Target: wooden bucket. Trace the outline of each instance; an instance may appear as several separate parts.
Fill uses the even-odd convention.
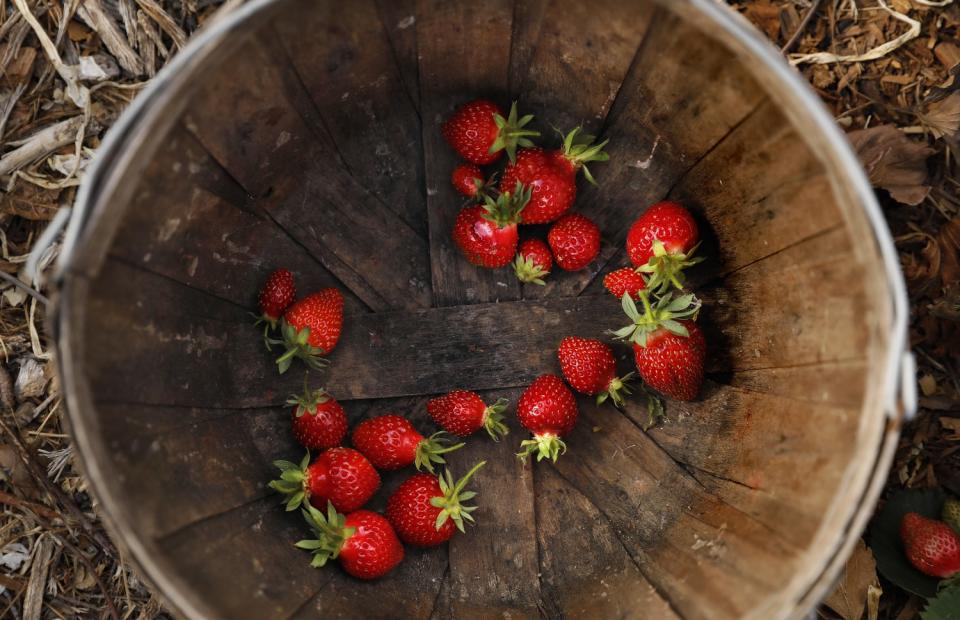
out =
[[[905,347],[906,301],[891,240],[855,156],[809,89],[747,24],[715,0],[516,0],[292,1],[253,1],[204,33],[139,98],[110,134],[80,196],[61,260],[55,329],[76,452],[115,537],[174,609],[195,618],[351,617],[378,618],[599,617],[774,618],[799,616],[826,593],[868,517],[889,466],[900,422],[912,408],[911,371]],[[458,473],[480,458],[478,526],[437,551],[413,551],[392,575],[376,583],[355,582],[334,567],[314,571],[292,543],[306,533],[298,514],[285,514],[267,488],[274,459],[296,457],[284,398],[301,387],[301,373],[278,374],[249,318],[259,284],[275,265],[293,269],[301,291],[335,285],[346,292],[346,329],[323,383],[347,408],[352,421],[392,409],[423,423],[427,396],[460,387],[512,399],[541,372],[556,370],[555,347],[564,334],[595,336],[624,322],[617,303],[601,289],[599,273],[624,263],[624,233],[642,208],[667,196],[692,207],[705,226],[711,264],[697,276],[711,352],[706,385],[697,403],[669,403],[666,422],[645,434],[643,402],[621,412],[580,400],[582,419],[559,463],[522,466],[513,456],[522,432],[498,444],[477,438],[450,460]],[[546,288],[520,287],[511,274],[470,268],[450,244],[449,231],[460,203],[447,180],[456,160],[440,136],[439,123],[457,104],[477,95],[521,103],[547,130],[579,124],[610,139],[611,162],[595,166],[600,188],[583,186],[576,207],[597,221],[605,235],[601,259],[584,272],[552,274]]]

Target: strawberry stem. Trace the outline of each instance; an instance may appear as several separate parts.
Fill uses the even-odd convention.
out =
[[[503,228],[520,223],[520,214],[527,205],[532,195],[532,187],[526,187],[518,180],[513,192],[502,192],[495,201],[490,195],[482,194],[484,211],[483,218],[496,224],[499,228]]]
[[[599,405],[609,399],[619,408],[623,406],[625,402],[624,396],[631,393],[630,383],[636,373],[631,372],[621,377],[614,377],[607,386],[607,390],[597,395],[596,403]]]
[[[297,406],[295,416],[299,418],[306,412],[316,415],[316,409],[318,405],[327,402],[330,398],[323,388],[318,388],[314,390],[309,390],[308,383],[309,372],[304,372],[304,393],[301,395],[291,395],[285,403]]]
[[[306,471],[310,461],[310,454],[309,450],[299,464],[283,460],[276,460],[273,464],[281,470],[280,478],[269,483],[270,488],[284,495],[283,501],[286,505],[286,511],[292,511],[304,504],[309,504],[309,490]]]
[[[649,336],[661,329],[665,329],[680,336],[689,337],[688,331],[677,319],[695,319],[702,303],[691,293],[675,298],[670,294],[658,298],[655,304],[650,304],[649,291],[643,290],[637,292],[645,311],[641,314],[628,292],[621,299],[624,312],[631,319],[632,324],[610,333],[618,339],[625,340],[646,347]]]
[[[451,446],[447,446],[448,440],[442,436],[446,434],[442,431],[440,431],[420,441],[416,448],[415,457],[415,466],[417,470],[425,469],[431,473],[434,473],[433,463],[445,463],[446,461],[441,455],[457,450],[465,446],[465,443],[459,443]]]
[[[483,424],[486,431],[495,442],[500,440],[501,437],[509,434],[509,429],[503,421],[503,413],[509,401],[506,399],[502,398],[497,400],[495,404],[486,407],[483,414]]]
[[[499,130],[497,137],[489,149],[489,153],[494,153],[505,149],[511,163],[516,162],[516,153],[517,147],[531,147],[535,145],[529,138],[536,137],[541,134],[537,131],[523,128],[533,120],[533,115],[526,115],[519,117],[517,109],[517,104],[515,100],[506,119],[501,114],[494,114],[493,119]]]
[[[560,131],[563,141],[563,154],[575,169],[582,169],[585,177],[590,184],[597,185],[595,180],[586,163],[594,161],[609,161],[609,155],[602,150],[610,140],[606,140],[594,145],[596,137],[588,134],[580,134],[582,127],[576,127],[564,136]]]
[[[284,374],[290,367],[294,359],[299,358],[312,370],[321,370],[328,362],[321,356],[325,353],[322,348],[309,345],[310,327],[305,327],[298,331],[285,320],[281,320],[281,339],[270,339],[266,342],[269,350],[269,344],[282,344],[286,350],[276,361],[280,375]]]
[[[549,458],[555,463],[560,455],[566,453],[566,444],[556,435],[552,433],[535,433],[534,438],[522,441],[521,444],[522,451],[516,454],[520,459],[525,461],[527,457],[535,453],[537,454],[537,461]]]
[[[472,491],[463,492],[466,484],[475,473],[487,463],[482,461],[477,464],[455,484],[450,470],[446,469],[443,475],[438,476],[438,480],[443,496],[433,497],[430,501],[431,505],[441,509],[435,524],[437,531],[450,518],[461,532],[465,531],[463,521],[476,522],[470,513],[476,510],[477,506],[464,506],[461,502],[474,498],[477,494]]]
[[[544,269],[534,262],[532,258],[518,254],[515,258],[513,265],[516,276],[521,282],[536,284],[542,286],[546,285],[543,278],[551,272]]]
[[[314,554],[310,565],[317,568],[324,566],[328,560],[337,558],[344,544],[355,532],[355,528],[345,526],[346,517],[336,511],[331,502],[328,502],[326,515],[308,503],[302,513],[304,518],[316,535],[316,538],[300,540],[294,545],[298,548],[310,551]]]
[[[652,244],[653,254],[649,259],[647,264],[638,267],[637,272],[651,274],[647,282],[648,289],[661,294],[667,292],[672,286],[679,290],[683,289],[685,285],[684,269],[702,262],[705,258],[693,256],[700,244],[695,245],[688,253],[676,252],[669,252],[660,240],[655,239]]]

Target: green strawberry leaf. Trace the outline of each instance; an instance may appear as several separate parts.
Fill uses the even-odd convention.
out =
[[[891,497],[871,524],[869,532],[869,545],[874,553],[878,570],[884,577],[902,589],[926,598],[931,598],[937,595],[938,579],[924,574],[911,565],[905,554],[899,532],[902,517],[909,512],[916,512],[926,517],[938,519],[945,496],[940,489],[909,489],[900,492]]]
[[[921,620],[960,620],[960,585],[952,585],[940,591],[939,595],[934,598],[929,600],[927,606],[920,615]]]

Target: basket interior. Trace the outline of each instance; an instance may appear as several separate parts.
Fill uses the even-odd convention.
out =
[[[68,290],[77,344],[65,362],[81,369],[89,406],[72,414],[93,448],[82,455],[107,513],[141,565],[177,607],[213,617],[472,617],[772,617],[791,609],[828,558],[864,486],[861,463],[873,458],[881,421],[874,394],[875,357],[886,345],[882,284],[867,229],[838,189],[842,172],[826,167],[778,101],[754,76],[752,64],[687,19],[685,1],[668,10],[650,2],[543,0],[317,2],[283,2],[231,38],[230,51],[206,59],[136,156],[107,213],[116,234],[96,238],[103,258],[78,274]],[[624,323],[619,304],[602,290],[602,273],[627,264],[623,245],[628,226],[646,206],[666,197],[683,201],[699,218],[708,260],[691,274],[709,343],[708,377],[698,402],[668,402],[665,423],[645,433],[646,402],[634,398],[622,412],[580,398],[581,420],[558,464],[521,465],[513,456],[523,432],[513,420],[513,433],[499,445],[477,436],[449,459],[456,473],[482,458],[489,463],[476,479],[478,525],[437,551],[410,550],[401,568],[377,583],[359,583],[334,568],[313,571],[292,543],[307,533],[298,513],[285,514],[265,484],[273,477],[273,459],[297,457],[284,399],[303,385],[300,366],[280,378],[250,319],[258,287],[275,266],[291,268],[302,292],[333,285],[346,293],[346,329],[322,382],[344,405],[352,422],[393,410],[409,416],[427,432],[426,399],[457,387],[512,401],[537,374],[556,371],[555,346],[567,334],[595,337]],[[439,124],[455,106],[476,95],[520,104],[554,147],[554,131],[579,125],[608,139],[611,161],[592,167],[600,187],[581,184],[575,208],[595,220],[605,236],[600,259],[580,273],[553,272],[546,287],[521,286],[508,270],[484,271],[466,264],[448,235],[461,202],[447,179],[457,160],[440,135]],[[405,473],[388,475],[373,507],[380,508]],[[633,361],[621,347],[624,372]]]

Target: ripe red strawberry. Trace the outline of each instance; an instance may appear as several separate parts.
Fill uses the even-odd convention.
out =
[[[567,382],[574,390],[587,395],[596,395],[598,405],[610,398],[618,407],[624,403],[623,395],[631,393],[628,384],[633,373],[629,373],[622,378],[616,377],[616,363],[612,348],[599,340],[568,336],[561,341],[557,353],[563,375]]]
[[[491,268],[503,267],[510,263],[516,252],[518,241],[517,225],[520,213],[528,202],[530,194],[529,190],[518,185],[513,192],[504,192],[495,201],[488,196],[484,196],[485,204],[466,207],[459,213],[452,233],[454,241],[464,254],[469,262],[475,265]]]
[[[518,419],[523,426],[534,434],[532,439],[521,442],[522,451],[518,454],[522,459],[536,452],[538,461],[548,457],[555,462],[560,454],[566,452],[566,445],[560,438],[569,433],[575,426],[579,412],[575,397],[558,376],[545,374],[537,378],[520,397],[517,408]]]
[[[626,245],[630,260],[641,272],[651,274],[647,287],[652,290],[665,293],[672,285],[679,289],[683,288],[684,283],[683,270],[703,260],[693,256],[699,241],[699,231],[695,221],[687,210],[677,202],[665,201],[653,205],[636,220],[629,230]]]
[[[501,191],[512,188],[518,181],[532,188],[531,203],[522,215],[522,224],[550,223],[570,211],[576,196],[576,174],[581,168],[589,182],[596,183],[586,164],[592,161],[607,161],[608,155],[602,150],[608,141],[593,145],[593,136],[579,135],[580,127],[566,135],[562,149],[547,151],[537,148],[521,149],[517,154],[516,161],[508,164],[504,171],[500,186]]]
[[[340,445],[347,431],[348,423],[343,409],[339,403],[322,389],[310,390],[305,387],[305,394],[291,396],[287,403],[295,406],[292,413],[292,426],[294,437],[300,444],[309,449],[322,450]]]
[[[567,271],[576,271],[584,268],[596,258],[600,250],[600,232],[598,228],[591,220],[579,214],[568,214],[556,222],[551,228],[547,236],[549,245],[556,259],[558,266]]]
[[[630,296],[625,294],[622,301],[624,311],[633,323],[613,333],[619,338],[629,340],[633,345],[636,365],[640,376],[646,384],[668,397],[678,400],[692,400],[696,398],[703,380],[706,351],[706,345],[703,333],[693,321],[699,311],[700,303],[693,295],[685,295],[675,299],[669,294],[659,299],[655,305],[651,305],[646,291],[641,291],[640,296],[645,311],[641,314]]]
[[[483,174],[479,167],[469,164],[463,164],[454,169],[451,179],[453,185],[457,192],[467,197],[475,197],[485,184]]]
[[[621,300],[624,294],[628,294],[633,298],[638,298],[639,292],[646,288],[646,283],[643,276],[635,269],[631,268],[622,268],[607,274],[604,278],[603,283],[609,292]]]
[[[546,243],[538,239],[527,239],[521,243],[513,264],[515,273],[519,280],[526,283],[532,283],[540,285],[545,285],[543,278],[548,275],[553,265],[553,259],[549,248]]]
[[[906,555],[912,565],[925,574],[940,578],[949,578],[960,573],[960,536],[945,523],[924,517],[916,512],[906,513],[901,522],[900,533]]]
[[[502,413],[506,407],[508,401],[500,398],[495,404],[487,406],[479,395],[472,391],[455,390],[447,394],[430,400],[427,405],[428,412],[438,426],[450,433],[463,437],[471,435],[481,428],[485,429],[493,440],[498,442],[501,436],[508,434],[509,430],[502,420]]]
[[[441,455],[464,447],[463,443],[447,446],[442,431],[434,434],[427,438],[418,432],[408,420],[398,415],[389,414],[365,420],[355,427],[352,436],[352,444],[371,461],[373,465],[382,470],[395,470],[414,464],[418,470],[423,469],[433,472],[433,463],[445,463],[444,459]]]
[[[518,119],[516,103],[512,104],[509,116],[504,119],[501,108],[494,103],[486,100],[474,100],[458,108],[442,126],[442,132],[446,140],[462,159],[474,164],[485,165],[500,159],[501,151],[506,151],[511,161],[514,159],[517,146],[534,146],[529,137],[539,136],[539,132],[523,129],[533,118],[530,114]]]
[[[328,288],[312,294],[298,301],[285,311],[281,328],[282,340],[270,340],[274,344],[283,344],[287,351],[277,360],[279,372],[283,374],[290,366],[294,358],[301,358],[309,368],[318,369],[325,363],[321,356],[327,355],[333,351],[340,337],[343,319],[343,297],[338,289]]]
[[[268,323],[269,327],[273,328],[284,312],[295,299],[296,291],[293,274],[288,269],[277,269],[270,274],[259,294],[258,301],[261,312],[261,320]]]
[[[379,578],[388,573],[404,559],[404,549],[388,520],[384,516],[368,510],[358,510],[344,516],[336,511],[332,505],[327,505],[327,515],[309,505],[302,513],[316,537],[297,542],[296,547],[313,552],[311,566],[318,568],[324,566],[328,560],[338,559],[345,572],[357,578],[367,580]]]
[[[287,510],[291,511],[303,504],[305,499],[315,506],[324,507],[329,500],[337,510],[348,512],[361,508],[374,494],[380,486],[380,476],[369,461],[359,452],[350,448],[336,447],[324,451],[311,464],[309,451],[299,465],[282,459],[273,463],[281,470],[281,478],[268,484],[271,488],[283,494]]]
[[[401,484],[388,501],[386,515],[401,540],[408,544],[421,547],[437,546],[450,539],[457,529],[464,533],[464,521],[475,522],[471,514],[476,506],[465,506],[460,503],[476,496],[475,492],[462,490],[475,472],[485,465],[483,461],[476,464],[465,476],[455,483],[449,469],[441,476],[419,473],[412,476]]]

